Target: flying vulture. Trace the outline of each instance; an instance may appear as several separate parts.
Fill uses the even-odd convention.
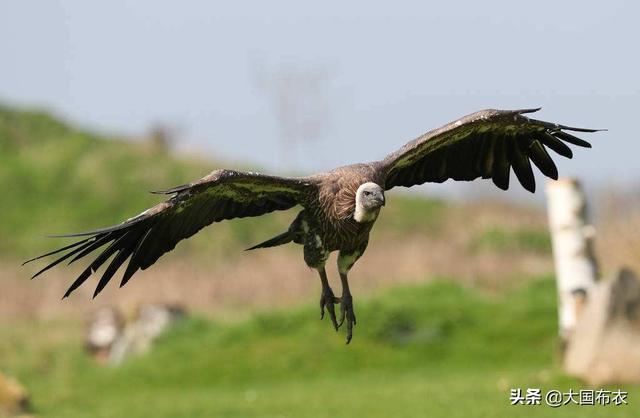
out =
[[[478,178],[489,179],[502,190],[508,189],[511,168],[523,187],[530,192],[535,192],[535,182],[531,162],[546,176],[557,180],[558,171],[546,148],[570,159],[573,153],[566,143],[589,148],[590,144],[566,131],[593,132],[598,130],[571,127],[532,119],[524,116],[540,109],[504,110],[489,109],[474,113],[420,136],[379,161],[350,165],[306,177],[282,177],[223,169],[217,170],[194,182],[156,193],[170,195],[167,200],[117,225],[92,231],[61,236],[80,238],[77,242],[27,261],[32,261],[56,254],[62,255],[33,275],[34,278],[67,259],[73,262],[95,252],[96,256],[65,292],[65,298],[85,282],[97,269],[111,259],[96,286],[94,297],[104,288],[119,268],[128,260],[120,286],[124,286],[136,272],[150,267],[164,254],[172,250],[178,242],[191,236],[207,225],[229,219],[258,216],[278,210],[286,210],[299,205],[302,209],[285,232],[250,248],[255,249],[277,246],[292,242],[303,246],[304,262],[319,272],[322,288],[320,300],[321,319],[326,310],[336,331],[345,322],[347,344],[351,339],[356,317],[347,274],[367,248],[369,233],[385,203],[385,191],[400,186],[408,187],[429,182],[441,183],[448,179],[470,181]],[[339,251],[337,264],[342,286],[341,298],[335,296],[328,282],[325,263],[332,251]],[[336,316],[334,303],[340,305],[339,320]]]

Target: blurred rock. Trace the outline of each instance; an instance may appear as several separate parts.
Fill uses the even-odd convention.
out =
[[[121,314],[115,308],[101,308],[95,312],[88,323],[86,339],[85,340],[85,347],[91,356],[97,361],[101,363],[106,363],[110,356],[110,352],[114,343],[122,332],[124,322]]]
[[[125,326],[123,332],[118,335],[111,348],[109,358],[109,363],[117,365],[130,355],[135,354],[141,354],[147,352],[151,347],[154,340],[164,332],[176,321],[184,318],[186,312],[183,307],[174,305],[146,305],[139,308],[135,319]]]
[[[640,281],[634,273],[627,269],[622,269],[610,280],[600,282],[589,292],[587,300],[568,345],[564,361],[565,370],[571,375],[582,379],[591,385],[598,386],[611,383],[640,383]]]
[[[29,397],[24,387],[15,380],[1,373],[0,374],[0,417],[5,416],[16,416],[25,414],[29,408]]]

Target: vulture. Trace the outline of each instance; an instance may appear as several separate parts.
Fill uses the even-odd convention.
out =
[[[121,266],[126,265],[120,284],[124,286],[137,271],[149,268],[164,254],[172,250],[178,242],[191,236],[212,223],[244,217],[253,217],[298,206],[302,208],[286,231],[248,249],[266,248],[291,243],[302,245],[305,264],[318,271],[321,283],[320,319],[327,313],[335,330],[346,324],[346,343],[350,342],[356,321],[353,299],[348,280],[349,271],[366,250],[370,232],[386,201],[385,192],[395,187],[409,187],[429,182],[441,183],[447,180],[466,181],[490,178],[499,189],[508,190],[511,168],[522,187],[533,193],[536,186],[531,162],[547,177],[557,179],[558,171],[547,149],[570,159],[573,152],[567,144],[590,148],[590,144],[568,132],[592,133],[599,130],[572,127],[525,117],[539,109],[484,110],[468,115],[416,138],[379,161],[349,165],[306,177],[283,177],[224,169],[216,170],[194,182],[155,193],[167,195],[168,199],[117,225],[86,232],[56,236],[61,237],[75,237],[78,241],[25,262],[29,262],[57,254],[56,259],[34,274],[32,279],[67,259],[70,264],[95,252],[95,257],[68,288],[63,298],[68,296],[109,260],[95,288],[94,297],[100,293]],[[330,253],[338,251],[337,265],[342,287],[340,297],[336,297],[328,281],[325,265]],[[338,316],[334,305],[340,305]]]

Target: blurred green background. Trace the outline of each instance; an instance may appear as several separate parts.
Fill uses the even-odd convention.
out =
[[[59,268],[31,283],[28,278],[39,265],[18,267],[19,261],[57,246],[62,242],[43,238],[45,234],[83,230],[116,223],[159,201],[147,191],[188,182],[226,164],[176,153],[151,138],[108,138],[72,126],[44,112],[0,106],[0,276],[0,371],[17,378],[29,391],[34,415],[50,417],[164,417],[189,416],[252,417],[318,417],[363,415],[368,417],[469,416],[506,417],[529,416],[635,416],[638,387],[628,387],[631,406],[560,407],[509,405],[510,388],[581,389],[582,383],[564,376],[560,368],[557,342],[556,295],[544,210],[493,201],[452,202],[393,192],[372,236],[369,251],[354,270],[353,285],[358,321],[353,342],[348,347],[327,321],[319,321],[317,277],[304,266],[299,247],[282,247],[264,252],[244,253],[240,250],[286,228],[296,211],[214,225],[187,242],[121,290],[110,289],[93,302],[88,288],[65,301],[59,300],[77,268]],[[191,315],[160,338],[148,355],[129,359],[119,368],[99,366],[84,353],[82,344],[85,318],[99,306],[114,306],[130,311],[143,302],[180,303]],[[602,252],[605,271],[618,261]]]

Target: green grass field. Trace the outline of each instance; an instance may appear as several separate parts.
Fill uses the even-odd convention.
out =
[[[96,366],[82,353],[79,327],[64,323],[21,324],[0,330],[0,367],[18,377],[31,391],[36,415],[50,417],[174,417],[178,416],[237,417],[415,417],[436,416],[459,417],[526,417],[531,416],[636,417],[639,387],[628,387],[630,406],[561,407],[509,405],[509,388],[581,389],[579,382],[563,377],[557,363],[555,293],[554,282],[549,278],[537,278],[516,291],[492,297],[445,281],[390,289],[368,300],[357,301],[358,324],[353,342],[346,347],[342,333],[336,334],[309,301],[306,308],[259,314],[244,323],[220,324],[201,319],[187,319],[161,338],[150,354],[128,360],[120,369]]]

